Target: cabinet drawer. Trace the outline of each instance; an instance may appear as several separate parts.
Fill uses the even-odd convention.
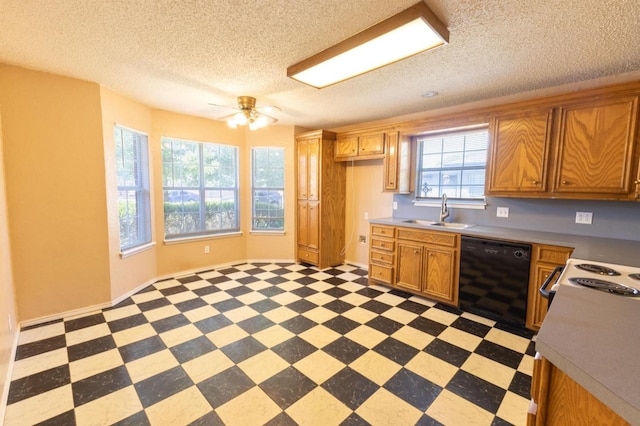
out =
[[[393,251],[394,249],[394,242],[391,240],[375,238],[371,238],[371,248],[380,250]]]
[[[393,268],[391,267],[384,266],[372,264],[370,266],[370,278],[372,279],[390,284],[392,283],[393,273]]]
[[[397,233],[397,238],[429,244],[434,244],[452,247],[457,247],[458,234],[439,232],[417,230],[409,228],[398,228]]]
[[[298,248],[298,259],[303,262],[308,262],[313,264],[317,264],[319,260],[319,256],[318,252],[302,248]]]
[[[372,262],[379,263],[383,263],[391,265],[393,265],[394,257],[393,253],[388,253],[376,251],[371,250],[370,255],[370,261]]]
[[[538,254],[537,261],[544,262],[561,265],[565,263],[568,259],[573,249],[571,248],[556,246],[552,246],[538,245]]]
[[[393,238],[395,234],[395,229],[394,227],[379,225],[372,225],[371,228],[371,232],[372,236],[382,236],[386,237]]]

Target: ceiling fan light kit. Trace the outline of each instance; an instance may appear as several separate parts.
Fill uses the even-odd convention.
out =
[[[449,33],[446,27],[423,1],[327,49],[287,68],[287,76],[316,88],[323,88],[365,73],[448,43]]]
[[[237,98],[238,108],[239,112],[235,113],[227,118],[227,122],[228,126],[235,129],[238,126],[249,125],[249,130],[256,130],[265,127],[278,121],[278,120],[261,112],[260,109],[275,108],[275,107],[256,108],[256,98],[249,96],[240,96]]]

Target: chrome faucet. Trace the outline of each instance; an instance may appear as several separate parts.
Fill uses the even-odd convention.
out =
[[[444,221],[450,214],[447,205],[447,198],[446,194],[443,193],[442,198],[440,214],[440,222],[444,222]]]

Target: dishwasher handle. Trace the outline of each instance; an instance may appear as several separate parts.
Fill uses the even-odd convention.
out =
[[[554,277],[559,273],[563,271],[564,266],[557,266],[545,281],[539,290],[540,294],[547,299],[553,298],[554,291],[546,289],[553,281],[554,285],[555,283]]]

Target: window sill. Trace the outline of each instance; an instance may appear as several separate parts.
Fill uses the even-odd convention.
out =
[[[119,255],[121,259],[123,259],[144,251],[146,251],[154,247],[156,244],[155,242],[151,242],[146,244],[129,249],[120,252]]]
[[[168,245],[193,242],[196,241],[206,240],[227,238],[241,236],[244,234],[240,231],[234,231],[236,232],[223,233],[219,234],[201,235],[189,237],[182,237],[169,239],[165,239],[162,244]]]
[[[277,235],[286,235],[286,231],[282,230],[251,230],[250,233],[252,235],[272,235],[270,236]]]
[[[481,209],[485,211],[487,204],[485,199],[471,200],[463,200],[447,199],[447,206],[452,207],[464,209]],[[423,207],[436,207],[440,208],[442,204],[441,199],[415,199],[411,202],[413,202],[414,206]]]

